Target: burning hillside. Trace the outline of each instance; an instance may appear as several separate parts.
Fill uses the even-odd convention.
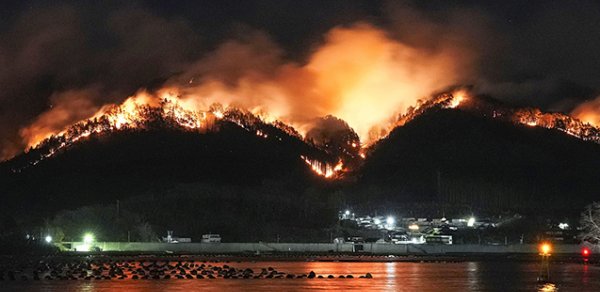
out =
[[[38,136],[34,138],[44,138],[40,141],[33,140],[29,152],[35,157],[27,165],[13,169],[13,172],[21,172],[26,167],[36,165],[41,161],[68,149],[78,142],[92,136],[100,136],[122,131],[138,130],[142,131],[157,127],[167,126],[198,134],[219,131],[221,123],[232,123],[260,138],[278,141],[285,139],[293,139],[302,140],[301,136],[294,128],[276,120],[268,123],[261,117],[239,109],[230,107],[226,108],[219,104],[214,104],[204,111],[199,111],[187,108],[177,96],[165,92],[160,97],[142,92],[130,98],[120,105],[109,105],[104,107],[90,119],[81,121],[56,134],[49,134],[49,137]],[[342,159],[337,159],[337,162],[328,162],[329,159],[321,160],[313,158],[309,158],[309,154],[302,154],[299,159],[306,162],[315,173],[326,178],[335,178],[348,169],[344,169]]]
[[[471,95],[467,90],[462,89],[451,92],[446,92],[433,97],[424,101],[419,101],[417,105],[408,109],[406,114],[400,115],[398,119],[391,128],[381,133],[384,136],[395,127],[402,126],[411,121],[418,116],[433,108],[459,109],[475,113],[482,116],[505,121],[509,121],[514,123],[531,127],[542,127],[557,130],[578,138],[585,141],[591,141],[596,143],[600,143],[600,129],[591,124],[562,113],[548,113],[536,108],[513,108],[500,103],[483,98]]]
[[[315,158],[303,152],[298,158],[305,162],[314,173],[325,178],[336,178],[349,171],[359,168],[365,156],[364,152],[371,144],[361,144],[359,137],[344,121],[328,115],[314,123],[313,128],[303,136],[293,127],[275,119],[261,110],[253,113],[233,107],[225,107],[216,102],[203,110],[197,110],[195,106],[170,91],[163,90],[155,94],[141,92],[131,97],[120,105],[108,105],[101,108],[93,117],[79,122],[57,133],[37,131],[37,135],[30,137],[30,151],[34,157],[27,165],[12,170],[19,173],[25,167],[35,165],[41,161],[67,149],[79,141],[91,136],[99,136],[114,132],[129,130],[147,130],[157,123],[195,133],[218,132],[220,123],[227,122],[234,124],[258,137],[280,141],[286,136],[302,141],[325,152],[328,158]],[[600,129],[561,113],[544,113],[538,109],[528,108],[511,108],[501,104],[470,95],[464,88],[450,92],[443,93],[422,101],[411,107],[388,127],[370,135],[383,139],[393,128],[403,126],[422,114],[433,108],[457,109],[473,112],[479,115],[524,125],[541,127],[558,130],[586,141],[600,142]],[[278,129],[276,133],[269,129]]]
[[[184,127],[202,128],[204,114],[215,115],[209,109],[212,104],[221,104],[225,108],[235,108],[252,113],[268,123],[279,121],[291,126],[304,136],[315,126],[322,117],[331,116],[344,120],[360,139],[360,144],[367,145],[381,137],[369,134],[382,127],[387,128],[391,117],[403,113],[420,98],[428,96],[434,91],[462,82],[462,73],[469,71],[453,48],[443,48],[433,51],[422,51],[395,39],[385,31],[367,23],[357,23],[346,27],[334,27],[324,37],[324,42],[301,62],[292,62],[282,58],[280,48],[263,34],[251,34],[245,38],[226,41],[196,62],[190,64],[179,73],[173,75],[156,89],[158,98],[148,99],[138,94],[134,100],[123,101],[123,93],[114,93],[108,85],[102,88],[77,88],[63,91],[53,92],[45,109],[18,130],[24,148],[32,147],[51,135],[60,136],[69,126],[82,121],[100,117],[108,111],[112,104],[131,105],[149,103],[154,107],[164,95],[178,96],[177,104],[187,111],[193,111],[199,114],[195,121]],[[108,120],[113,128],[122,125],[132,128],[137,120],[128,118],[130,108],[124,108],[122,113],[115,113],[114,120]]]
[[[541,127],[560,131],[585,141],[591,141],[596,143],[600,143],[600,129],[589,123],[562,113],[558,113],[544,112],[537,108],[515,108],[481,98],[472,97],[465,93],[453,97],[449,107],[453,108],[458,107],[464,110],[471,111],[483,116],[511,122],[530,127]],[[460,102],[455,101],[460,99]]]

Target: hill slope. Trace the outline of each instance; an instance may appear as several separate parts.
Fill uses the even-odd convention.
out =
[[[37,160],[38,154],[33,151],[1,164],[5,205],[26,208],[30,205],[33,211],[46,212],[60,208],[81,206],[87,204],[113,202],[118,198],[124,198],[142,194],[146,191],[169,188],[178,183],[204,183],[240,186],[256,186],[267,180],[283,181],[292,179],[298,184],[305,184],[314,178],[306,164],[299,156],[305,156],[323,159],[332,159],[328,154],[272,126],[263,125],[261,130],[271,136],[267,139],[247,130],[232,122],[218,121],[213,130],[205,133],[198,133],[160,125],[151,128],[123,130],[104,135],[93,135],[46,159]],[[39,205],[44,210],[35,210]],[[37,165],[31,166],[32,160]]]
[[[585,142],[555,130],[538,127],[529,127],[499,120],[483,117],[474,112],[455,109],[432,108],[405,125],[394,129],[387,138],[380,141],[370,149],[370,154],[361,172],[361,177],[357,184],[358,192],[370,190],[376,193],[370,195],[382,199],[401,200],[412,199],[501,208],[506,207],[529,208],[537,206],[544,206],[581,208],[581,203],[594,199],[600,186],[600,145],[592,142]]]

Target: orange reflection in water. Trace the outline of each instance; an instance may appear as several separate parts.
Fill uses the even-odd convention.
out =
[[[517,290],[528,291],[570,291],[574,290],[585,291],[600,291],[600,281],[586,281],[585,278],[600,279],[600,269],[583,267],[577,264],[564,264],[552,266],[554,284],[537,285],[536,280],[539,266],[537,262],[526,263],[522,262],[441,262],[432,263],[410,262],[297,262],[247,262],[211,263],[220,266],[224,264],[240,269],[251,268],[256,272],[264,268],[273,267],[278,271],[297,275],[307,274],[311,271],[326,278],[305,279],[182,279],[152,280],[114,279],[110,280],[26,281],[4,281],[0,290],[15,291],[21,290],[52,291],[179,291],[195,291],[199,290],[218,291],[304,291],[308,290],[331,291],[513,291]],[[367,273],[373,274],[373,279],[357,278]],[[339,278],[339,275],[353,275],[353,279]],[[327,279],[327,275],[335,275],[335,279]]]

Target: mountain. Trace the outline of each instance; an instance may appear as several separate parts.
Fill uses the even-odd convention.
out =
[[[536,209],[581,209],[582,205],[596,198],[600,187],[600,145],[567,134],[563,131],[544,127],[533,127],[506,119],[499,119],[468,107],[453,109],[438,107],[429,109],[401,127],[395,128],[388,136],[371,147],[354,190],[354,197],[359,199],[362,193],[369,192],[370,201],[394,201],[413,200],[491,209],[517,209],[525,211]]]
[[[232,115],[240,116],[240,112],[228,112],[229,117],[212,122],[209,130],[202,132],[191,131],[178,126],[172,121],[162,119],[146,120],[143,127],[124,128],[113,131],[102,131],[73,142],[65,143],[62,137],[51,138],[36,148],[0,165],[5,205],[27,208],[31,211],[45,213],[67,207],[75,207],[87,204],[111,202],[158,189],[167,189],[179,183],[207,183],[220,185],[255,186],[269,180],[277,181],[294,180],[296,184],[306,184],[315,179],[306,162],[310,158],[325,165],[336,158],[279,127],[261,122],[253,116],[246,116],[234,122]]]
[[[80,221],[90,222],[86,212],[114,213],[113,204],[119,205],[113,219],[118,226],[120,214],[124,212],[135,214],[136,222],[145,220],[157,230],[172,230],[197,237],[204,232],[218,231],[230,240],[261,240],[281,236],[282,240],[307,240],[328,238],[328,227],[335,225],[337,212],[348,205],[367,210],[380,210],[409,203],[434,204],[498,212],[509,209],[522,212],[568,210],[578,212],[584,204],[595,199],[600,188],[600,130],[565,115],[511,107],[483,96],[464,96],[457,92],[441,94],[421,103],[399,117],[395,126],[386,136],[364,150],[364,160],[358,155],[357,136],[344,122],[334,117],[326,117],[319,122],[320,128],[304,139],[292,128],[279,122],[268,123],[253,114],[235,109],[212,108],[204,113],[189,112],[166,100],[156,105],[139,105],[114,107],[89,120],[81,122],[47,139],[25,153],[0,164],[0,182],[2,186],[2,213],[15,217],[25,225],[34,226],[45,220]],[[113,231],[104,232],[112,239],[127,239],[124,226],[118,235]]]

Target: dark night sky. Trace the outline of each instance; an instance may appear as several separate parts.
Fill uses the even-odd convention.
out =
[[[538,106],[548,110],[569,111],[580,102],[597,97],[600,87],[600,59],[597,52],[600,47],[600,1],[380,1],[327,1],[267,0],[174,1],[148,0],[125,4],[120,1],[3,1],[0,5],[0,123],[1,150],[8,151],[21,148],[18,131],[50,107],[52,93],[71,89],[101,88],[102,96],[91,101],[97,103],[119,100],[141,87],[157,84],[185,69],[185,65],[193,62],[226,40],[251,31],[265,32],[282,50],[283,58],[302,63],[313,48],[322,42],[324,34],[334,26],[351,24],[361,21],[371,23],[385,30],[399,41],[418,48],[433,50],[443,45],[435,33],[458,39],[477,52],[476,72],[478,77],[471,81],[480,91],[513,103]]]

